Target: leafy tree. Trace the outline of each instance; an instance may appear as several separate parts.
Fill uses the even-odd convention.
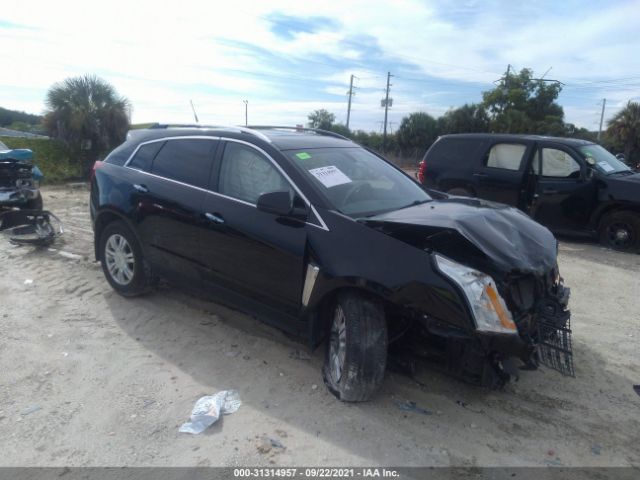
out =
[[[564,113],[562,107],[555,102],[562,88],[558,82],[546,82],[540,79],[534,79],[532,70],[524,68],[518,73],[507,73],[498,86],[490,91],[483,92],[483,105],[488,110],[490,118],[490,129],[495,132],[514,133],[534,133],[554,135],[564,135]]]
[[[489,131],[489,117],[486,110],[482,104],[466,104],[461,107],[448,110],[443,116],[438,119],[440,133],[452,134],[455,133],[481,133]]]
[[[64,141],[75,154],[83,158],[83,170],[88,172],[93,161],[125,140],[129,125],[128,113],[131,105],[126,98],[119,95],[109,83],[93,75],[86,75],[78,77],[68,78],[62,82],[54,84],[48,91],[46,99],[47,112],[43,123],[50,136]]]
[[[353,135],[351,131],[344,124],[338,123],[339,124],[334,124],[329,127],[328,130],[339,134],[349,138],[352,138]]]
[[[631,165],[635,165],[640,162],[640,103],[629,101],[625,107],[614,115],[612,119],[608,121],[607,135],[608,139],[614,148],[621,149],[625,156],[625,161]]]
[[[11,110],[0,107],[0,127],[5,127],[10,125],[16,122],[22,122],[30,125],[37,126],[42,121],[42,117],[37,115],[29,114],[21,111]]]
[[[414,153],[419,150],[423,153],[428,149],[438,136],[438,122],[430,115],[425,112],[416,112],[402,119],[401,123],[396,135],[399,148],[405,152],[413,150]]]
[[[308,117],[309,122],[308,125],[311,128],[315,128],[329,130],[335,121],[335,115],[332,113],[324,109],[319,109],[309,114]]]

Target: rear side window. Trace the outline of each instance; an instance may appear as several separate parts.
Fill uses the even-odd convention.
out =
[[[166,142],[160,141],[141,145],[128,165],[129,167],[145,171],[149,171],[153,160],[164,144]]]
[[[212,140],[202,139],[180,139],[176,140],[168,140],[153,160],[151,172],[156,175],[206,189],[208,184],[214,146],[216,142]]]
[[[428,152],[426,156],[426,161],[428,165],[432,165],[436,163],[446,164],[448,167],[458,165],[462,166],[467,164],[472,161],[476,154],[475,153],[482,144],[481,140],[474,139],[454,138],[444,138],[435,143]]]
[[[219,193],[251,203],[256,204],[261,194],[279,191],[288,191],[293,193],[290,185],[284,177],[269,160],[254,149],[241,144],[230,142],[225,147],[220,173],[219,186]]]
[[[503,143],[493,145],[486,156],[485,163],[487,167],[518,171],[519,170],[527,147],[521,144],[510,144]]]

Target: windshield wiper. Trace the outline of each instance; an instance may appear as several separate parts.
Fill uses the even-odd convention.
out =
[[[610,173],[609,175],[615,175],[622,174],[627,175],[635,173],[631,170],[620,170],[622,171],[618,171]]]

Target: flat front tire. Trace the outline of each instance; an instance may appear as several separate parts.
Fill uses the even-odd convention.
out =
[[[330,391],[340,400],[350,402],[367,401],[378,390],[382,382],[386,366],[387,350],[387,326],[383,307],[381,303],[366,295],[354,292],[345,292],[339,294],[331,311],[330,332],[326,350],[323,372],[324,381]]]
[[[150,286],[149,275],[146,270],[141,249],[135,236],[128,226],[123,221],[114,221],[106,226],[100,236],[100,259],[105,277],[114,290],[124,296],[130,297],[141,295],[147,292]]]
[[[640,215],[634,212],[626,211],[617,211],[609,214],[605,216],[600,225],[600,229],[599,234],[601,243],[611,248],[619,251],[636,252],[640,251]]]

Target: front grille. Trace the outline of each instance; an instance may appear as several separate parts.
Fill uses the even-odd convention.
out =
[[[555,300],[546,300],[541,302],[538,308],[537,328],[538,352],[538,359],[540,363],[567,376],[575,377],[575,373],[573,361],[572,342],[572,333],[570,325],[570,312],[564,309],[563,305]]]

